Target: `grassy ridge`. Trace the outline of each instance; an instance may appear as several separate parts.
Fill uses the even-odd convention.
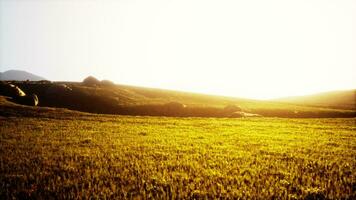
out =
[[[323,107],[335,108],[355,110],[356,108],[356,90],[346,90],[344,91],[338,91],[326,92],[312,95],[302,96],[290,97],[279,99],[275,99],[277,100],[275,101],[292,103],[302,105],[318,106]]]
[[[257,198],[261,199],[280,198],[326,198],[335,199],[356,197],[356,169],[356,134],[355,119],[293,119],[263,118],[247,119],[130,117],[79,113],[61,109],[43,110],[3,103],[0,107],[7,113],[6,117],[0,117],[0,199],[14,198],[47,198],[55,196],[61,199],[87,197],[128,198],[149,198],[153,199],[170,198]],[[28,111],[18,114],[17,109]]]
[[[58,107],[67,108],[80,111],[95,113],[113,114],[136,115],[171,116],[185,116],[228,117],[232,113],[223,113],[223,108],[228,105],[237,105],[241,107],[243,111],[270,117],[291,117],[295,118],[312,117],[356,117],[356,110],[348,110],[306,106],[283,103],[236,98],[182,92],[156,89],[119,85],[88,87],[80,83],[52,83],[26,82],[16,82],[17,85],[29,94],[33,93],[37,94],[40,100],[39,106]],[[173,110],[173,112],[166,112],[162,105],[170,102],[177,102],[186,105],[186,108],[179,110]],[[61,84],[67,84],[72,90],[66,91],[60,88],[48,93],[53,87]]]

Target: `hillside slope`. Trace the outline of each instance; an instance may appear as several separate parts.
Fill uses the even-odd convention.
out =
[[[296,104],[312,106],[327,107],[332,108],[345,109],[356,110],[356,90],[347,90],[343,91],[334,91],[321,93],[312,95],[302,96],[290,97],[278,99],[276,99],[276,101]]]
[[[25,71],[17,70],[9,70],[2,73],[0,73],[0,80],[8,80],[25,81],[27,80],[31,81],[35,81],[46,80],[46,79],[42,77]]]
[[[240,113],[225,108],[228,106],[237,106],[244,113],[256,114],[268,117],[356,117],[356,111],[306,106],[284,103],[268,101],[264,101],[200,94],[158,89],[119,85],[108,85],[98,84],[94,86],[88,86],[82,83],[74,82],[18,82],[11,82],[20,87],[27,95],[36,94],[39,99],[39,106],[44,107],[66,108],[79,111],[106,114],[137,115],[164,116],[197,117],[238,117]]]

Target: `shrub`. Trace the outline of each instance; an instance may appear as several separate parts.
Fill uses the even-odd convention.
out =
[[[109,80],[103,80],[100,82],[101,86],[114,86],[115,84],[115,83]]]
[[[224,107],[224,111],[228,113],[233,113],[238,111],[242,111],[242,110],[239,106],[233,105],[226,105],[228,106]]]
[[[89,76],[83,80],[83,84],[87,86],[91,86],[90,87],[99,85],[100,83],[100,81],[94,77],[93,76]]]

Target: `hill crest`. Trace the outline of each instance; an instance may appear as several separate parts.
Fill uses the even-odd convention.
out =
[[[290,103],[294,104],[311,106],[324,107],[343,109],[345,109],[356,110],[356,88],[351,90],[330,91],[326,92],[318,93],[309,95],[297,96],[288,97],[275,99],[273,101],[286,103]]]
[[[30,73],[26,71],[18,70],[10,70],[0,73],[0,80],[8,81],[11,80],[20,81],[24,81],[28,80],[31,81],[35,81],[46,80],[46,78]]]

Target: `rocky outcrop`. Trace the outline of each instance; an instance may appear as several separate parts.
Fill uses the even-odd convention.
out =
[[[16,85],[5,82],[1,82],[0,85],[0,95],[10,97],[15,103],[32,106],[36,106],[39,104],[39,100],[36,94],[26,95],[26,93]]]

